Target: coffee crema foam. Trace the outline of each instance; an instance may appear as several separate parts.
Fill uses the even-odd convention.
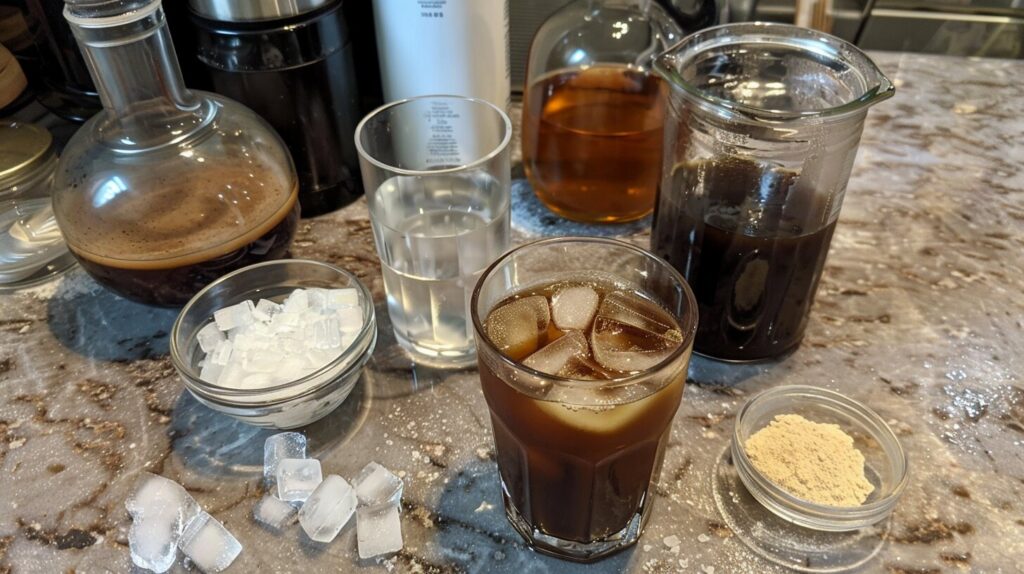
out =
[[[251,165],[234,167],[204,167],[179,173],[161,174],[130,189],[124,188],[124,183],[114,176],[92,190],[67,195],[69,203],[66,239],[70,249],[78,256],[105,266],[128,269],[169,269],[200,263],[238,250],[257,240],[285,219],[296,205],[299,184],[282,171],[273,167]]]

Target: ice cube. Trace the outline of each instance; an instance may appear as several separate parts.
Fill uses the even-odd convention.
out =
[[[242,546],[234,536],[217,520],[203,511],[186,529],[179,542],[179,547],[203,573],[215,573],[223,571],[235,560],[242,550]]]
[[[258,321],[266,323],[271,321],[274,316],[280,313],[282,309],[280,305],[270,300],[264,299],[260,299],[256,304],[253,314],[255,319]]]
[[[221,375],[224,369],[224,366],[215,364],[211,362],[207,362],[202,365],[200,373],[200,379],[211,384],[218,384]]]
[[[327,290],[320,288],[310,288],[305,290],[307,294],[309,307],[311,310],[319,312],[323,310],[327,309]]]
[[[555,293],[551,300],[551,313],[554,324],[561,330],[584,330],[588,328],[598,307],[599,297],[595,290],[587,286],[577,286],[564,288]]]
[[[315,369],[309,367],[304,357],[290,355],[286,355],[279,360],[277,369],[273,373],[276,379],[289,382],[298,380],[312,373]]]
[[[308,497],[299,512],[299,521],[304,531],[312,540],[325,543],[333,541],[340,531],[351,518],[357,506],[357,498],[354,490],[348,482],[339,476],[335,475],[328,475]]]
[[[256,349],[250,350],[241,355],[241,360],[242,368],[248,373],[273,373],[278,369],[281,359],[274,354],[263,350]]]
[[[377,505],[385,503],[399,503],[401,499],[403,490],[403,481],[383,466],[375,462],[370,462],[361,471],[355,482],[355,489],[360,505]]]
[[[589,357],[577,355],[571,358],[559,372],[559,376],[572,379],[581,380],[600,380],[613,379],[621,376],[621,373],[612,372],[604,368],[595,361]]]
[[[243,388],[244,380],[247,375],[239,362],[232,362],[231,364],[224,366],[222,371],[217,381],[217,385],[226,388]]]
[[[339,322],[342,333],[354,334],[358,333],[362,328],[363,324],[363,313],[361,308],[357,307],[344,307],[336,310],[334,313]]]
[[[283,333],[296,331],[300,326],[302,319],[299,313],[282,313],[273,317],[271,324],[274,333],[278,334]]]
[[[309,308],[309,298],[307,292],[302,289],[295,289],[285,300],[283,304],[283,313],[301,313],[305,311]]]
[[[286,502],[284,502],[271,495],[266,495],[253,507],[253,516],[256,521],[272,529],[279,530],[288,525],[294,522],[297,512],[294,506]]]
[[[666,310],[653,302],[638,296],[622,292],[612,292],[605,297],[598,310],[597,315],[604,317],[654,333],[675,340],[681,341],[682,337],[673,320]]]
[[[284,432],[269,436],[264,442],[264,481],[268,487],[272,485],[276,479],[277,466],[280,460],[287,458],[294,459],[306,459],[307,445],[306,437],[300,433],[294,432]]]
[[[280,500],[287,501],[305,501],[322,481],[322,474],[320,462],[316,459],[284,458],[278,461],[275,477],[277,482],[277,495]]]
[[[238,333],[232,342],[233,348],[233,352],[258,350],[264,352],[271,347],[272,339],[267,335],[261,333],[245,330]]]
[[[312,325],[312,339],[310,343],[315,349],[331,349],[340,350],[341,346],[341,325],[338,318],[334,317],[324,317],[315,321]],[[338,356],[336,351],[333,356]]]
[[[357,532],[358,554],[361,559],[366,559],[381,555],[400,551],[403,547],[399,507],[396,503],[372,506],[360,507],[357,512]]]
[[[342,289],[331,289],[327,291],[327,307],[336,310],[349,307],[359,307],[359,299],[357,290],[354,288],[344,288]]]
[[[229,331],[236,328],[251,324],[255,320],[253,313],[255,307],[251,300],[247,300],[237,304],[214,311],[214,320],[218,328],[222,331]]]
[[[201,508],[182,486],[173,481],[157,475],[144,472],[137,483],[134,491],[126,500],[125,505],[133,520],[128,536],[131,559],[137,566],[157,572],[164,572],[171,568],[176,558],[178,541],[186,528],[201,512]]]
[[[215,349],[221,342],[227,340],[215,322],[210,322],[198,331],[196,337],[198,344],[203,352],[209,353]]]
[[[219,343],[211,354],[207,358],[208,362],[215,365],[224,366],[228,365],[233,349],[233,342],[225,340]]]
[[[681,340],[666,337],[636,326],[605,317],[599,314],[596,319],[591,337],[591,347],[594,358],[598,364],[607,369],[624,373],[633,373],[651,368],[670,356],[681,344]]]
[[[547,330],[550,319],[550,312],[547,300],[544,296],[530,296],[515,300],[491,312],[486,321],[485,329],[490,340],[503,354],[514,360],[521,360],[537,350],[539,334]]]
[[[585,336],[580,331],[572,330],[552,343],[533,353],[523,361],[524,365],[547,374],[563,376],[563,372],[569,365],[572,359],[576,357],[587,357],[589,353],[588,343]]]

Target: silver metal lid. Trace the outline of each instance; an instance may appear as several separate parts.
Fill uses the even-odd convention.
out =
[[[213,20],[228,22],[246,22],[285,19],[300,15],[317,9],[329,4],[335,0],[188,0],[193,12],[202,17]]]

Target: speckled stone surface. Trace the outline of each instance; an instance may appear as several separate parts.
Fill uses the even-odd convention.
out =
[[[99,289],[79,269],[44,287],[0,297],[0,572],[129,572],[125,499],[140,471],[157,472],[181,483],[245,545],[232,572],[651,572],[775,572],[781,569],[755,556],[725,525],[710,494],[713,461],[726,447],[736,411],[752,393],[781,384],[808,383],[838,390],[869,404],[894,426],[911,457],[912,475],[882,549],[862,571],[911,574],[1021,572],[1024,558],[1024,220],[1024,63],[878,54],[878,61],[898,84],[898,95],[872,110],[806,340],[797,352],[774,364],[730,368],[695,360],[673,431],[651,521],[638,547],[587,568],[530,553],[504,519],[486,409],[475,370],[449,373],[411,365],[394,344],[383,306],[382,286],[364,203],[302,224],[294,254],[342,265],[362,277],[378,299],[381,340],[360,384],[344,406],[304,431],[326,472],[352,477],[371,459],[405,474],[404,551],[384,560],[358,561],[352,525],[327,546],[308,541],[295,525],[276,535],[254,523],[250,513],[259,496],[264,432],[212,413],[184,391],[168,360],[168,333],[175,313],[131,304]],[[565,233],[558,221],[520,201],[514,216],[519,238]],[[621,230],[644,246],[647,236],[636,226]],[[681,540],[675,553],[662,541],[671,535]]]

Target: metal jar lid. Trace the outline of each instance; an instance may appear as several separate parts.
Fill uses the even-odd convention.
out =
[[[51,134],[45,129],[32,124],[13,122],[0,122],[0,191],[6,190],[31,177],[36,169],[46,164],[53,156],[53,142]]]
[[[188,0],[192,11],[199,16],[212,20],[227,22],[249,22],[286,19],[316,10],[331,3],[336,0]]]

